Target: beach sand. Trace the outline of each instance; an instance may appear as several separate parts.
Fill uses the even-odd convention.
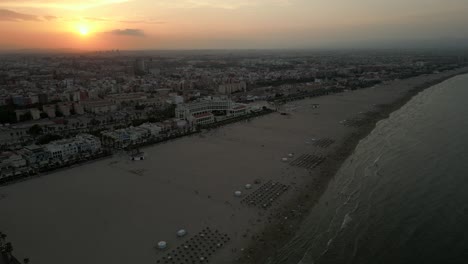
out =
[[[191,257],[208,259],[212,263],[260,263],[267,258],[274,256],[274,251],[296,231],[302,217],[320,196],[342,162],[353,150],[359,140],[372,130],[376,121],[385,117],[405,102],[417,91],[408,92],[415,87],[426,88],[428,82],[438,82],[449,76],[466,71],[460,70],[396,81],[370,88],[288,103],[280,108],[289,115],[275,113],[143,149],[147,158],[143,161],[131,161],[124,152],[109,158],[0,188],[0,228],[14,245],[14,254],[19,260],[27,257],[36,264],[121,263],[163,263],[168,254],[172,254],[170,263],[182,263]],[[267,209],[248,206],[240,201],[269,180],[290,187]],[[212,250],[204,248],[183,256],[180,246],[194,238],[195,234],[207,227],[228,235],[230,241]],[[303,155],[327,157],[320,166],[312,169],[291,165]],[[364,116],[365,112],[373,112],[372,118],[358,127],[346,126],[342,121]],[[335,142],[327,147],[316,146],[314,142],[320,139],[329,139]],[[184,238],[177,238],[176,231],[183,228],[189,232]],[[164,250],[157,249],[157,241],[166,241],[169,247]],[[234,191],[242,191],[241,197],[235,197]],[[245,184],[252,184],[252,189],[246,189]],[[179,247],[178,256],[173,251]]]

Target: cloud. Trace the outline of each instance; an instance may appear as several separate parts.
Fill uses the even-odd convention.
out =
[[[142,30],[138,29],[117,29],[110,31],[109,31],[105,33],[121,36],[130,36],[141,37],[145,36],[145,34]]]
[[[114,18],[110,18],[90,17],[86,17],[85,19],[90,21],[109,22],[115,22],[127,24],[164,24],[167,22],[163,21],[147,19],[127,20],[118,19]]]
[[[44,19],[48,21],[55,20],[59,17],[48,15],[47,16],[43,16]]]
[[[0,21],[41,21],[41,20],[38,16],[27,14],[20,13],[13,11],[5,9],[0,9]]]
[[[119,20],[118,22],[122,23],[135,24],[163,24],[167,23],[165,21],[149,20]]]
[[[125,3],[131,0],[83,0],[79,1],[71,0],[24,0],[0,0],[0,6],[9,7],[37,8],[65,9],[66,10],[84,10],[93,8],[107,5],[114,4]]]
[[[230,9],[237,9],[245,7],[251,7],[264,5],[273,6],[286,6],[291,5],[293,0],[176,0],[162,0],[155,2],[160,6],[170,8],[207,8]]]

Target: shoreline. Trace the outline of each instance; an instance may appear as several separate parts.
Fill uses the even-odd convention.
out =
[[[150,263],[176,253],[186,242],[197,238],[197,233],[208,228],[227,234],[230,239],[223,248],[210,253],[210,263],[261,263],[274,256],[275,250],[292,238],[305,217],[327,188],[328,184],[361,139],[374,129],[375,123],[403,105],[417,92],[468,70],[464,68],[453,71],[390,82],[377,87],[300,100],[281,106],[282,116],[279,112],[248,122],[239,122],[215,129],[207,129],[198,134],[174,140],[169,144],[145,147],[147,159],[133,163],[123,154],[68,170],[59,171],[47,177],[0,188],[0,210],[11,217],[1,219],[0,224],[15,245],[15,257],[27,257],[39,262],[62,263]],[[267,195],[278,193],[266,192],[263,186],[269,182],[288,187],[269,209],[249,205],[233,193],[240,191],[247,197],[260,193]],[[312,157],[328,157],[320,166],[312,170]],[[162,251],[154,247],[158,241],[167,241],[168,249]],[[184,238],[177,237],[174,233],[182,227],[190,233]],[[30,239],[30,234],[45,238],[40,245]],[[296,166],[295,162],[304,158],[311,159],[303,166]],[[336,142],[325,146],[315,139]],[[95,252],[91,255],[82,255],[83,251]],[[198,254],[208,254],[204,248]],[[32,216],[38,221],[30,222]],[[339,121],[346,118],[349,122]]]
[[[279,249],[288,243],[296,234],[300,226],[305,218],[320,199],[331,181],[339,170],[344,162],[350,157],[361,140],[367,137],[375,128],[378,122],[387,118],[393,113],[409,102],[416,95],[433,86],[460,75],[468,74],[468,70],[465,68],[454,70],[459,72],[417,85],[391,103],[386,105],[381,105],[375,115],[368,118],[363,126],[359,127],[350,135],[344,138],[344,143],[340,144],[338,148],[328,155],[323,163],[318,166],[318,179],[314,179],[306,183],[307,189],[297,194],[286,202],[274,213],[277,217],[274,219],[280,219],[268,225],[260,232],[260,236],[255,236],[252,240],[246,247],[244,254],[237,259],[241,263],[250,264],[269,263],[269,260],[274,260]]]

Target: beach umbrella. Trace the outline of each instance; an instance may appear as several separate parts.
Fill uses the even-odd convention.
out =
[[[252,185],[250,184],[246,184],[245,187],[247,189],[251,189],[252,187]]]
[[[187,231],[185,229],[181,229],[177,231],[177,235],[178,237],[182,237],[186,235],[187,233]]]
[[[161,242],[157,242],[159,243],[157,244],[159,249],[163,249],[167,248],[167,242],[165,241],[159,241]]]
[[[289,157],[293,157],[294,155],[294,153],[289,153],[288,155]]]
[[[236,197],[240,197],[242,194],[242,192],[240,191],[235,191],[234,194]]]
[[[282,158],[283,163],[284,162],[288,161],[288,158],[284,157],[285,158]]]

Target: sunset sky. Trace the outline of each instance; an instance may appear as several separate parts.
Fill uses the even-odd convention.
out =
[[[61,0],[0,0],[0,49],[45,48],[72,48],[88,50],[105,49],[198,49],[225,48],[298,48],[365,46],[395,43],[434,41],[443,39],[458,40],[468,37],[468,0],[269,0],[83,0],[79,1]]]

